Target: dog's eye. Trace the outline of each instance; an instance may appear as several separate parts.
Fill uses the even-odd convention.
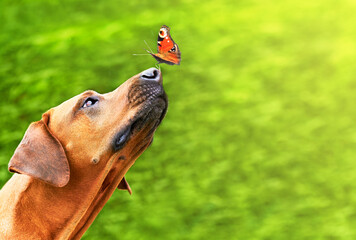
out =
[[[84,102],[82,106],[82,108],[85,108],[90,107],[94,105],[98,102],[98,99],[97,99],[90,97],[88,98],[84,101]]]

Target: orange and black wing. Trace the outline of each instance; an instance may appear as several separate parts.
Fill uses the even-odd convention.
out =
[[[149,52],[159,63],[165,63],[171,65],[179,65],[181,60],[181,53],[178,46],[173,40],[170,34],[170,29],[167,25],[163,25],[160,29],[158,36],[157,45],[158,43],[158,53],[156,54]]]

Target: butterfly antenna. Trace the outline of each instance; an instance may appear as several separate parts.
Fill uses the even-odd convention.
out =
[[[145,40],[144,41],[149,50],[153,53],[152,49],[151,49]]]

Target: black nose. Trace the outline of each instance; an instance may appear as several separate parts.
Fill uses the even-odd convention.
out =
[[[154,68],[150,68],[142,72],[140,77],[142,80],[149,81],[155,81],[159,83],[161,83],[161,73],[158,69]]]

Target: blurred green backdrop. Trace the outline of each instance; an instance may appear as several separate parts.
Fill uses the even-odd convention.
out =
[[[83,238],[87,240],[102,239],[165,239],[254,239],[293,239],[356,239],[356,106],[356,26],[356,2],[352,0],[316,0],[312,1],[280,0],[271,1],[245,0],[198,1],[194,0],[164,1],[113,1],[64,0],[58,1],[30,0],[19,1],[1,0],[0,5],[0,124],[0,187],[11,177],[7,170],[7,163],[31,121],[37,121],[46,110],[87,89],[93,89],[102,93],[110,91],[130,77],[154,65],[156,61],[150,56],[134,56],[135,53],[144,53],[144,39],[155,50],[158,29],[163,24],[170,26],[173,39],[178,43],[182,53],[182,62],[180,66],[161,65],[165,88],[170,100],[168,115],[158,130],[153,144],[137,161],[126,176],[133,190],[133,196],[117,190]]]

